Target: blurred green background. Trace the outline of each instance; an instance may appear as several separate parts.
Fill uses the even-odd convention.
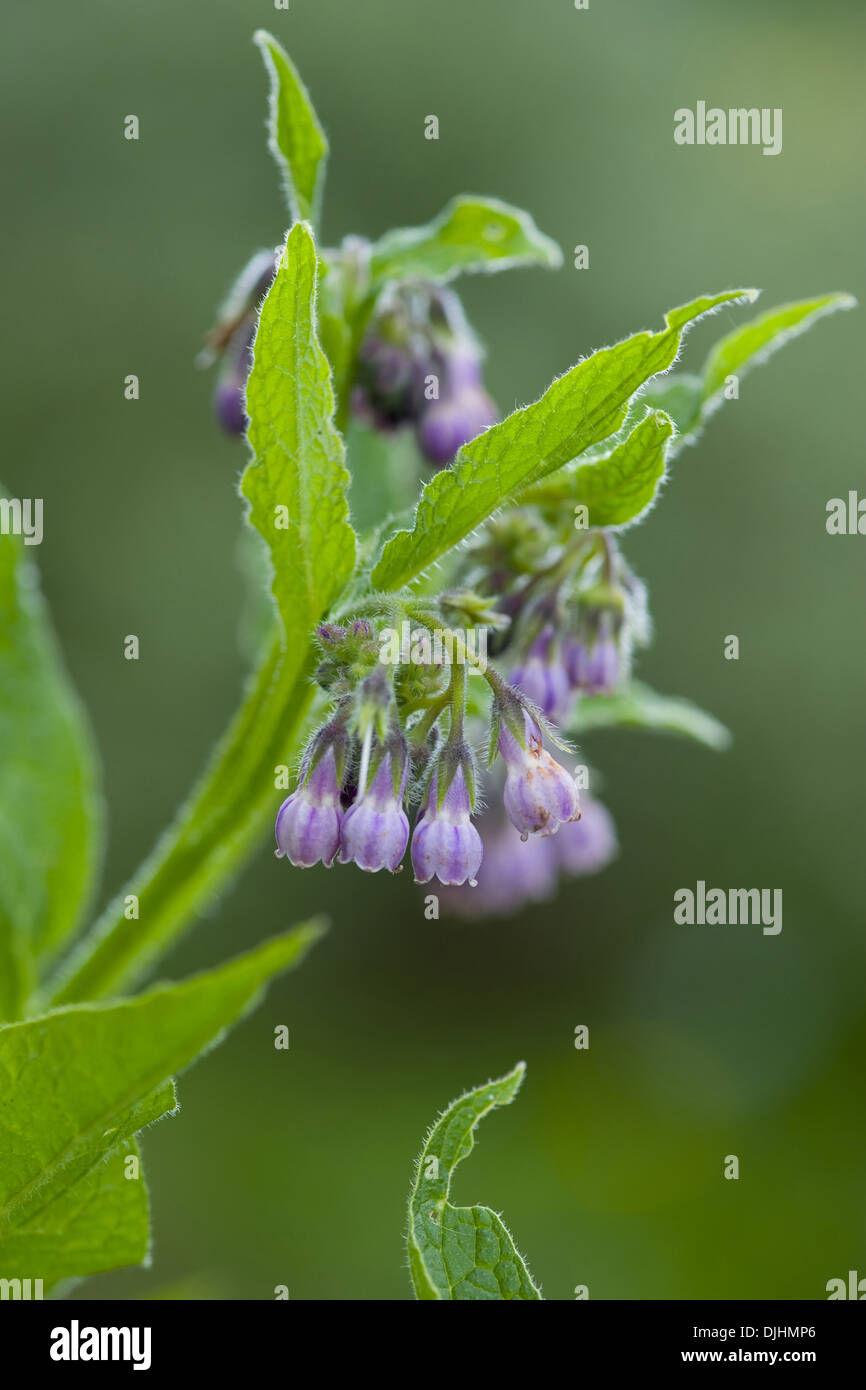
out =
[[[286,1283],[293,1299],[408,1298],[401,1233],[412,1164],[426,1127],[451,1096],[525,1057],[529,1075],[517,1104],[486,1122],[454,1195],[501,1209],[550,1299],[587,1283],[592,1298],[825,1297],[826,1280],[866,1266],[863,1075],[864,539],[825,534],[825,502],[863,484],[862,322],[854,313],[827,320],[748,379],[696,449],[685,451],[650,523],[627,537],[626,554],[650,584],[658,636],[640,671],[658,689],[690,695],[730,725],[736,742],[728,755],[628,731],[586,739],[622,835],[619,865],[509,923],[427,923],[414,885],[346,870],[290,872],[269,846],[164,967],[171,976],[217,962],[324,905],[335,925],[301,971],[272,988],[263,1007],[180,1082],[183,1111],[143,1137],[155,1217],[154,1267],[90,1280],[84,1296],[137,1297],[156,1288],[261,1300]],[[11,8],[3,58],[5,483],[14,494],[45,497],[42,576],[72,673],[90,709],[103,755],[112,824],[103,893],[116,890],[175,809],[235,706],[244,669],[236,637],[242,594],[235,563],[241,450],[218,436],[209,408],[212,379],[192,364],[217,302],[250,250],[279,240],[286,217],[264,138],[265,78],[250,34],[264,24],[286,44],[308,84],[331,140],[324,239],[427,220],[457,191],[493,194],[526,207],[566,249],[589,244],[589,271],[521,272],[463,282],[468,313],[489,346],[488,382],[503,410],[530,399],[582,353],[650,325],[670,306],[734,283],[762,286],[764,305],[840,288],[863,296],[864,9],[859,0],[596,1],[582,14],[568,0],[292,1],[288,13],[248,0],[25,6]],[[784,152],[675,147],[672,112],[696,103],[784,108]],[[672,922],[673,892],[702,878],[712,885],[783,888],[784,929],[681,927]],[[701,325],[688,340],[688,365],[743,311]],[[140,374],[141,401],[123,401],[123,377]],[[291,1051],[273,1051],[274,1024],[291,1027]],[[139,634],[141,661],[122,660],[122,638]],[[140,142],[121,138],[126,114],[141,117]],[[740,662],[722,659],[727,633],[740,635]],[[590,1052],[573,1049],[576,1024],[590,1025]],[[740,1181],[722,1179],[727,1153],[740,1156]],[[428,113],[440,117],[439,143],[422,138]]]

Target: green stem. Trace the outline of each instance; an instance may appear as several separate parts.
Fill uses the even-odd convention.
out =
[[[449,733],[449,744],[456,746],[462,744],[466,693],[466,675],[465,666],[461,663],[453,663],[451,670],[450,698],[451,708],[451,725]]]
[[[450,687],[430,703],[422,717],[412,731],[410,741],[419,746],[425,741],[430,731],[440,716],[448,706],[451,700],[451,691]]]
[[[31,1011],[110,995],[138,980],[177,939],[191,918],[221,891],[258,846],[263,831],[275,808],[274,766],[290,763],[315,691],[310,679],[314,665],[313,653],[286,652],[281,636],[275,636],[236,716],[216,750],[208,769],[175,821],[134,876],[109,905],[52,980],[32,1000]]]
[[[410,619],[418,622],[432,632],[437,630],[449,634],[453,645],[452,649],[463,666],[470,665],[482,674],[494,692],[500,692],[504,687],[505,683],[494,668],[488,665],[470,652],[458,634],[452,629],[438,616],[411,605],[406,605],[406,611]],[[450,696],[450,690],[446,695],[446,704]]]
[[[603,567],[605,579],[608,584],[613,584],[614,578],[615,561],[617,553],[617,544],[608,530],[602,529],[599,534],[602,549]]]

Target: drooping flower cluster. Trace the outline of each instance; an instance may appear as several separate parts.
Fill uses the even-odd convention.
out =
[[[449,887],[475,883],[483,857],[483,842],[473,819],[477,801],[475,757],[463,734],[466,701],[466,670],[460,665],[439,673],[445,688],[426,700],[427,709],[418,718],[401,709],[399,673],[374,663],[377,647],[370,623],[360,619],[349,626],[323,625],[317,636],[324,657],[318,677],[337,700],[334,714],[313,737],[302,762],[298,788],[282,804],[276,820],[277,854],[297,866],[352,862],[366,872],[399,870],[409,843],[410,827],[405,804],[419,804],[411,839],[411,862],[418,884],[435,879]],[[581,815],[575,780],[545,747],[541,724],[523,698],[493,675],[493,719],[498,723],[498,747],[506,768],[504,807],[522,837],[549,837]],[[448,737],[442,745],[434,717],[448,709]]]
[[[387,434],[403,427],[412,428],[422,457],[437,469],[451,464],[460,447],[496,422],[499,413],[483,384],[483,352],[467,321],[458,297],[448,288],[420,280],[389,285],[378,298],[358,350],[352,405],[355,416]],[[256,253],[242,270],[220,310],[201,360],[205,365],[217,358],[220,367],[214,393],[214,411],[221,426],[229,435],[244,435],[248,422],[244,401],[258,312],[275,272],[275,252],[264,250]],[[364,259],[363,244],[350,237],[333,261],[354,265],[354,274]]]
[[[585,797],[581,808],[575,776],[554,753],[557,727],[579,729],[584,700],[602,701],[616,694],[629,678],[633,647],[649,638],[645,588],[626,565],[612,534],[594,529],[569,535],[538,505],[487,523],[462,558],[458,576],[467,582],[422,605],[372,595],[368,611],[379,616],[323,625],[317,633],[322,657],[316,679],[333,700],[335,713],[316,737],[303,764],[299,788],[282,807],[276,828],[279,850],[297,864],[349,862],[368,872],[399,870],[408,848],[416,883],[439,882],[457,913],[503,912],[550,895],[560,877],[598,872],[615,855],[618,841],[610,814],[595,798]],[[496,799],[500,808],[478,816],[476,761],[470,745],[483,746],[486,726],[492,762],[501,768]],[[377,371],[391,361],[393,392],[377,399],[393,422],[405,407],[405,362],[385,353],[378,339]]]
[[[608,812],[587,798],[583,824],[575,779],[548,747],[551,726],[570,730],[585,697],[611,697],[629,677],[632,647],[648,640],[645,590],[626,565],[610,532],[573,529],[559,502],[549,507],[543,495],[484,524],[450,571],[454,588],[429,601],[430,612],[420,623],[424,640],[407,645],[392,632],[408,626],[408,610],[368,607],[363,617],[322,624],[317,634],[321,657],[315,679],[332,706],[302,759],[297,787],[281,806],[276,825],[277,854],[298,866],[354,864],[366,872],[399,871],[408,850],[417,883],[437,882],[463,896],[478,880],[477,905],[495,908],[500,885],[511,885],[508,904],[545,895],[560,873],[587,872],[605,863],[617,843]],[[423,458],[438,469],[452,463],[461,446],[494,423],[498,413],[483,384],[483,355],[452,289],[419,280],[387,285],[372,303],[346,389],[355,416],[385,434],[411,428]],[[245,394],[258,311],[275,271],[275,253],[264,250],[251,258],[226,301],[208,345],[221,365],[213,402],[222,427],[235,436],[246,431]],[[477,824],[477,770],[471,746],[485,741],[485,723],[502,772],[500,820],[488,812]],[[351,237],[334,256],[334,286],[366,283],[366,246]],[[463,657],[487,675],[488,701],[472,696],[450,639],[454,620],[464,622]],[[391,631],[389,666],[379,639],[385,624]],[[489,637],[494,667],[485,672]]]
[[[460,447],[490,426],[498,417],[495,405],[483,387],[482,352],[467,323],[457,296],[446,288],[415,282],[393,286],[381,297],[360,346],[353,406],[357,416],[385,431],[411,425],[422,456],[436,468],[450,464]]]
[[[629,679],[632,648],[650,641],[645,588],[629,570],[611,537],[590,533],[567,546],[554,547],[553,556],[538,553],[538,532],[515,536],[513,525],[507,534],[509,551],[504,563],[502,537],[498,538],[498,562],[513,567],[497,574],[497,583],[506,593],[505,603],[510,619],[507,650],[516,654],[509,678],[553,723],[567,725],[581,696],[612,696]],[[520,584],[520,547],[531,541],[529,555],[534,571],[525,583]]]

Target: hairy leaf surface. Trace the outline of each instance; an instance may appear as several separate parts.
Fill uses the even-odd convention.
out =
[[[474,1147],[474,1131],[479,1121],[493,1109],[511,1103],[522,1082],[526,1065],[520,1062],[510,1073],[459,1097],[449,1105],[428,1134],[419,1158],[409,1204],[408,1246],[410,1274],[419,1300],[539,1300],[541,1295],[500,1216],[486,1206],[456,1207],[448,1201],[453,1171]]]
[[[101,855],[103,817],[97,757],[86,717],[68,679],[39,587],[35,568],[19,536],[0,533],[0,1020],[16,1017],[33,981],[34,961],[55,950],[75,928],[90,896]]]
[[[269,146],[281,172],[285,193],[293,221],[308,220],[315,222],[318,212],[328,152],[328,144],[306,88],[293,64],[279,43],[266,31],[258,30],[253,38],[260,50],[270,79]]]
[[[146,1250],[146,1224],[142,1235],[142,1204],[116,1191],[116,1169],[104,1167],[120,1148],[128,1155],[133,1135],[176,1107],[173,1077],[216,1043],[226,1029],[253,1007],[269,978],[297,964],[322,930],[311,922],[220,967],[177,984],[161,985],[138,997],[107,1005],[76,1005],[0,1028],[0,1271],[7,1277],[48,1277],[45,1264],[57,1259],[70,1231],[76,1233],[68,1251],[76,1266],[61,1273],[82,1275],[113,1265],[119,1248]],[[81,1226],[87,1209],[101,1210],[101,1202],[109,1203],[92,1231]]]
[[[423,227],[395,229],[372,245],[370,261],[371,282],[374,288],[391,279],[416,278],[446,282],[461,273],[487,272],[522,266],[561,267],[562,254],[557,244],[539,230],[529,214],[496,199],[462,196],[452,200],[432,222]]]
[[[647,380],[668,368],[675,360],[684,331],[694,321],[722,305],[752,298],[754,291],[736,290],[698,299],[667,314],[665,328],[657,333],[643,332],[593,354],[555,381],[538,401],[515,412],[460,449],[452,467],[440,472],[427,484],[421,496],[412,531],[400,532],[388,542],[371,578],[376,588],[392,591],[408,583],[461,542],[496,509],[581,454],[586,449],[616,433],[623,424],[631,397]]]

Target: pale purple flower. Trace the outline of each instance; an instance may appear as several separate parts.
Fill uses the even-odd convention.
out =
[[[554,839],[536,836],[524,841],[509,821],[485,817],[481,821],[484,843],[484,858],[477,875],[477,887],[447,888],[440,896],[446,909],[460,916],[475,918],[488,916],[507,917],[516,914],[528,904],[549,899],[555,891],[559,873],[553,851]]]
[[[601,871],[618,853],[618,842],[613,818],[605,805],[593,797],[584,796],[581,801],[581,817],[579,821],[561,826],[559,833],[549,843],[557,864],[567,874],[577,876],[591,875]]]
[[[620,661],[617,643],[610,637],[600,637],[588,653],[586,676],[584,688],[595,693],[609,694],[613,693],[619,681],[620,671]]]
[[[416,883],[425,883],[435,876],[445,885],[474,884],[482,858],[483,850],[481,838],[471,819],[471,802],[462,766],[458,765],[441,805],[437,807],[438,769],[433,774],[425,802],[418,817],[412,839],[411,856]]]
[[[388,339],[389,321],[387,317],[368,331],[362,341],[358,357],[358,385],[352,402],[359,417],[384,429],[392,429],[411,420],[413,416],[413,405],[418,369],[410,343]]]
[[[587,694],[613,694],[621,679],[623,666],[619,644],[608,623],[602,623],[599,631],[586,637],[571,638],[566,641],[564,652],[566,670],[571,686]]]
[[[402,803],[407,771],[407,759],[405,748],[396,744],[386,750],[372,779],[364,790],[360,790],[343,818],[340,837],[340,863],[353,862],[365,872],[377,872],[383,868],[396,872],[403,858],[409,838],[409,824]]]
[[[578,792],[573,778],[552,757],[544,747],[541,731],[535,719],[525,709],[520,712],[523,718],[522,738],[516,737],[504,716],[501,721],[498,742],[499,750],[506,764],[507,773],[504,794],[504,804],[510,820],[522,836],[555,834],[561,823],[577,820],[580,815]]]
[[[416,435],[419,447],[426,460],[437,467],[444,467],[450,464],[461,447],[498,421],[498,411],[490,396],[481,387],[473,386],[462,389],[454,395],[448,394],[429,403],[417,424]]]
[[[578,690],[583,689],[587,683],[588,665],[588,650],[583,640],[576,637],[568,637],[563,646],[563,659],[568,679],[572,688]]]
[[[554,630],[549,624],[531,645],[525,663],[511,671],[509,683],[518,687],[541,711],[546,717],[557,723],[562,723],[567,718],[571,703],[571,691],[569,675],[561,660],[552,653]]]
[[[329,867],[339,850],[342,813],[340,805],[340,786],[334,747],[329,747],[304,778],[300,787],[282,803],[276,819],[275,832],[278,858],[285,857],[295,866],[310,867],[320,861]]]

